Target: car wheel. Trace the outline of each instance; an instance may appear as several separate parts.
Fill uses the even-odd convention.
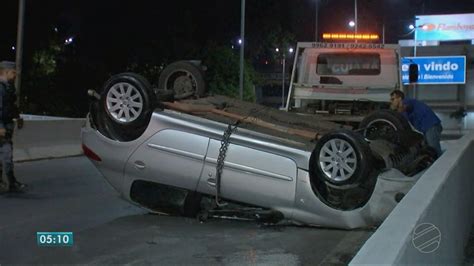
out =
[[[166,67],[160,75],[159,79],[158,88],[160,90],[169,90],[174,91],[174,99],[183,99],[188,98],[194,96],[199,97],[203,96],[206,92],[205,83],[202,71],[195,65],[189,62],[185,61],[179,61],[171,64]]]
[[[156,89],[155,92],[156,97],[159,103],[160,102],[173,102],[175,98],[174,97],[174,91],[170,90],[166,90]]]
[[[364,179],[369,177],[373,167],[372,162],[372,155],[368,143],[358,134],[352,131],[346,130],[339,130],[327,134],[320,139],[312,153],[310,161],[310,169],[313,177],[324,183],[328,183],[335,186],[339,186],[356,185],[364,181]]]
[[[400,143],[399,132],[411,131],[411,127],[408,121],[404,116],[397,112],[389,110],[380,110],[372,113],[363,119],[359,126],[363,136],[369,140],[384,139],[393,143]]]
[[[148,124],[154,109],[157,105],[155,95],[149,82],[143,77],[134,73],[123,73],[111,77],[105,84],[101,96],[101,106],[105,114],[103,123],[109,134],[120,140],[129,140],[134,139],[141,135]]]
[[[375,187],[377,173],[371,151],[367,142],[363,139],[361,135],[349,130],[339,130],[327,134],[320,139],[317,144],[311,155],[309,167],[310,173],[311,187],[318,198],[327,205],[333,208],[341,210],[352,210],[360,207],[366,204],[370,198]]]

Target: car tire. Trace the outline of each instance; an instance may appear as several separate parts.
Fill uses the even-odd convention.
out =
[[[390,110],[380,110],[372,113],[367,116],[363,119],[359,125],[359,129],[364,137],[369,140],[384,139],[391,142],[396,144],[400,143],[400,134],[396,134],[400,132],[412,131],[411,127],[408,121],[404,116],[397,112]]]
[[[374,190],[377,178],[377,169],[374,164],[375,160],[373,159],[371,151],[367,142],[363,139],[361,135],[349,130],[338,130],[327,134],[320,139],[312,153],[309,166],[310,178],[312,190],[319,199],[328,206],[335,209],[346,211],[362,207],[368,202]],[[357,163],[352,165],[354,171],[352,175],[342,180],[336,180],[327,175],[324,169],[327,165],[320,159],[323,152],[323,157],[330,157],[324,154],[325,147],[331,146],[331,141],[344,141],[346,152],[349,144],[354,151],[352,156],[345,157],[355,159]]]
[[[149,122],[154,109],[157,105],[157,100],[150,84],[143,76],[133,73],[121,73],[110,78],[105,84],[101,94],[100,107],[103,113],[102,118],[102,128],[114,139],[122,141],[128,141],[138,138],[145,130]]]
[[[169,65],[164,69],[160,75],[158,85],[158,90],[163,90],[174,91],[174,99],[184,99],[195,96],[196,97],[202,97],[206,92],[206,86],[203,73],[197,66],[190,62],[186,61],[179,61],[173,63]]]
[[[363,139],[361,135],[349,130],[337,130],[324,135],[317,143],[311,155],[310,162],[310,173],[312,180],[317,179],[317,183],[324,183],[337,188],[354,187],[366,181],[365,179],[370,178],[373,170],[373,160],[371,151],[367,142]]]
[[[173,102],[175,98],[174,97],[174,91],[170,90],[166,90],[156,89],[155,92],[156,97],[158,102]]]

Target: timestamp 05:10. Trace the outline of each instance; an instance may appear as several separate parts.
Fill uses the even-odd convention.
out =
[[[72,246],[74,242],[73,232],[37,232],[37,242],[38,246]]]

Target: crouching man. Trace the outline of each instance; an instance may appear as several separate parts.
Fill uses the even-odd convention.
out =
[[[395,90],[390,93],[391,109],[399,112],[403,114],[417,130],[424,134],[427,144],[436,150],[438,157],[442,154],[440,142],[441,133],[443,129],[440,120],[432,110],[431,108],[424,103],[415,99],[406,99],[404,93],[399,90]]]

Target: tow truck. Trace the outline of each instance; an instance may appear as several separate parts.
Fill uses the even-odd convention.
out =
[[[397,89],[401,89],[401,78],[399,73],[400,47],[394,44],[364,43],[338,43],[316,42],[301,42],[297,45],[290,82],[289,92],[284,110],[304,114],[318,115],[320,119],[340,122],[357,123],[373,111],[388,108],[388,101],[390,92]]]

